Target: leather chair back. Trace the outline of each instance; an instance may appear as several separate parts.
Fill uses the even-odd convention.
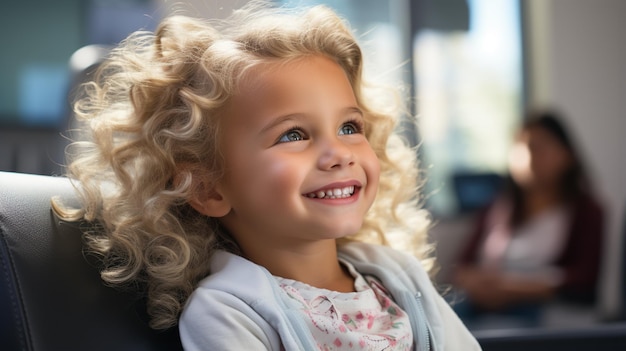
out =
[[[68,179],[64,178],[5,172],[0,172],[0,350],[54,351],[63,350],[182,350],[177,328],[162,332],[149,329],[141,294],[136,291],[121,291],[105,286],[99,276],[96,259],[85,252],[80,223],[69,223],[58,219],[51,210],[50,202],[51,196],[59,196],[66,201],[75,201],[74,191]]]

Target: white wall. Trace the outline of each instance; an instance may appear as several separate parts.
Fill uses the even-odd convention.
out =
[[[601,314],[607,317],[612,317],[620,306],[621,252],[626,197],[626,0],[525,0],[529,10],[528,23],[530,46],[530,102],[537,104],[551,104],[561,109],[568,119],[569,125],[580,143],[596,184],[608,213],[607,241],[605,247],[603,280],[601,288]]]

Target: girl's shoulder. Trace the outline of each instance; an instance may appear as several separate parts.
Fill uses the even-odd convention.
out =
[[[199,349],[240,349],[244,350],[263,349],[279,349],[280,339],[272,327],[266,320],[266,316],[279,309],[279,305],[275,296],[275,288],[270,284],[266,274],[262,268],[243,258],[223,251],[216,251],[210,259],[211,274],[199,282],[196,288],[187,301],[179,320],[179,329],[184,348]]]

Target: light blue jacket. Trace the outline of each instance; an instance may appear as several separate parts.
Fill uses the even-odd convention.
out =
[[[190,297],[184,309],[179,322],[180,335],[185,350],[318,350],[317,345],[297,307],[279,286],[276,280],[266,269],[239,256],[224,252],[216,252],[211,261],[212,274],[199,283],[198,287]],[[339,256],[353,265],[361,274],[374,276],[379,279],[397,303],[409,316],[418,351],[429,350],[440,351],[447,350],[480,350],[478,343],[434,288],[429,277],[417,259],[387,247],[360,243],[351,243],[339,247]]]

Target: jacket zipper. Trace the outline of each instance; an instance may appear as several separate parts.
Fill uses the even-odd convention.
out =
[[[417,334],[417,341],[418,347],[415,351],[433,351],[431,348],[431,333],[430,331],[422,301],[422,295],[419,291],[414,295],[408,292],[404,292],[403,296],[406,304],[410,304],[412,308],[405,308],[406,313],[408,313],[410,320],[416,324],[414,330]],[[404,305],[408,307],[410,306]]]
[[[431,351],[431,334],[427,319],[426,320],[426,315],[421,298],[422,296],[421,292],[418,291],[415,295],[415,300],[417,304],[419,313],[421,314],[421,321],[420,325],[423,330],[424,337],[425,343],[425,347],[419,347],[425,351]]]

